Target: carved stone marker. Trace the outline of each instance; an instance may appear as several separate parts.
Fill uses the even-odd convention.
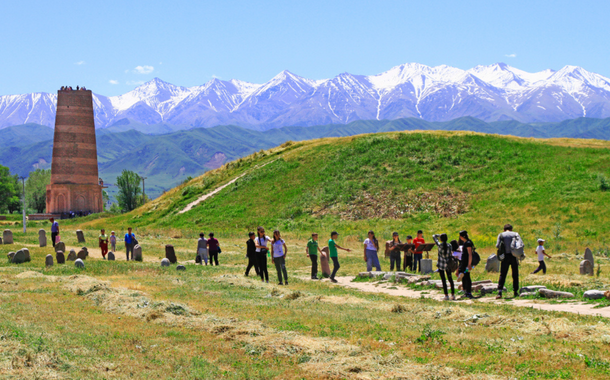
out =
[[[54,248],[56,253],[60,251],[62,252],[66,252],[66,250],[65,243],[60,241],[60,242],[57,243]]]
[[[592,276],[594,271],[592,263],[588,260],[582,260],[580,264],[580,274],[583,275],[588,275]]]
[[[63,252],[64,251],[60,251],[56,252],[56,260],[58,264],[65,264],[65,256]]]
[[[177,260],[173,245],[169,245],[169,244],[165,246],[166,259],[167,258],[170,262],[170,263],[174,264],[178,261]]]
[[[87,252],[86,251],[81,249],[78,253],[77,255],[77,259],[86,260],[87,256]]]
[[[499,272],[500,270],[500,263],[501,263],[495,254],[491,254],[488,258],[486,262],[485,271],[488,272]]]
[[[13,244],[13,235],[11,230],[7,229],[3,231],[3,235],[2,240],[3,238],[3,244]]]
[[[67,257],[67,260],[70,261],[74,261],[78,258],[77,257],[76,253],[74,249],[71,249]]]
[[[15,252],[9,252],[7,255],[7,257],[10,263],[11,261],[12,263],[13,259],[14,255],[15,257]]]
[[[107,255],[107,260],[111,261],[115,261],[115,254],[111,251],[109,251]]]
[[[46,247],[47,245],[46,231],[44,229],[40,229],[39,232],[39,247]]]
[[[170,260],[166,258],[165,258],[161,260],[161,266],[164,267],[169,267],[170,265]]]
[[[85,241],[84,234],[82,230],[77,230],[76,233],[78,241],[78,243],[85,243]]]
[[[79,259],[76,259],[75,262],[75,266],[78,268],[85,268],[85,264],[84,264],[83,260]]]
[[[23,250],[18,250],[15,254],[12,259],[12,262],[17,264],[24,263],[25,261],[25,254]]]
[[[590,262],[592,266],[593,268],[595,264],[594,260],[594,257],[590,249],[588,248],[586,248],[584,255],[584,260],[586,260]]]
[[[322,275],[325,277],[329,277],[331,273],[329,263],[329,248],[326,246],[321,249],[322,253],[320,256],[320,263]]]
[[[30,254],[29,249],[25,248],[22,248],[21,251],[23,251],[25,256],[25,262],[29,262],[31,261],[31,257]]]
[[[53,266],[54,262],[53,260],[53,256],[50,254],[48,254],[45,259],[45,264],[47,267],[52,266]]]
[[[433,263],[432,259],[421,259],[420,264],[421,262],[421,274],[423,275],[434,272],[433,271],[433,267],[432,269]]]
[[[135,262],[136,261],[142,262],[143,260],[142,253],[142,249],[140,245],[139,244],[135,244],[133,252]]]

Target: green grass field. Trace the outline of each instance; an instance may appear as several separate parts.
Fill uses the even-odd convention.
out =
[[[367,293],[308,279],[309,262],[303,251],[310,231],[318,231],[324,241],[333,228],[342,233],[338,243],[353,249],[351,253],[340,252],[341,276],[354,276],[363,269],[362,240],[369,228],[375,230],[380,240],[388,239],[394,229],[404,236],[422,228],[428,238],[437,231],[456,236],[460,229],[468,229],[484,259],[493,252],[494,239],[504,223],[511,222],[526,240],[528,257],[521,267],[523,285],[543,284],[552,289],[573,291],[579,301],[585,289],[610,289],[610,273],[606,237],[609,227],[607,209],[610,192],[603,190],[603,179],[610,176],[610,144],[594,141],[517,139],[471,133],[392,133],[289,144],[230,163],[171,191],[129,214],[101,215],[61,222],[63,239],[68,246],[78,247],[74,230],[84,229],[88,247],[93,248],[99,227],[123,233],[132,225],[144,250],[144,263],[87,259],[85,270],[77,270],[71,263],[44,268],[44,257],[54,249],[37,247],[38,228],[49,228],[49,222],[29,222],[26,235],[17,219],[0,222],[14,231],[15,246],[1,246],[1,253],[28,246],[34,259],[27,264],[0,263],[0,373],[2,378],[71,378],[302,379],[306,378],[501,379],[606,379],[610,374],[610,326],[605,318],[511,306],[510,299],[497,304],[486,302],[490,295],[473,303],[404,298],[378,293]],[[246,233],[259,225],[280,229],[288,244],[289,287],[276,286],[275,268],[269,265],[271,285],[243,276]],[[192,266],[199,231],[214,231],[223,248],[220,267]],[[534,243],[539,236],[547,239],[548,275],[527,275],[535,268]],[[159,266],[165,244],[174,244],[179,260],[188,264],[185,273]],[[580,276],[577,268],[586,246],[593,248],[600,272],[595,276]],[[245,172],[245,176],[185,214],[177,214],[188,203]],[[498,278],[476,267],[474,280]],[[605,301],[588,301],[602,308],[609,304]],[[388,260],[382,259],[382,269],[389,269]],[[532,302],[557,303],[535,298]]]

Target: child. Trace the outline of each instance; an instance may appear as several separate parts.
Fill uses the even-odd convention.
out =
[[[116,252],[116,236],[114,231],[112,231],[111,234],[110,239],[109,239],[112,251],[112,252]]]
[[[419,264],[419,270],[421,273],[421,265],[422,253],[414,253],[413,258],[413,269],[416,273],[418,268],[418,262]],[[416,251],[417,249],[420,245],[425,244],[425,241],[423,237],[423,231],[418,229],[417,234],[417,238],[412,241],[415,246]]]
[[[248,263],[247,268],[245,274],[246,277],[249,276],[249,273],[252,267],[254,267],[257,277],[260,275],[259,272],[256,253],[256,245],[254,240],[256,236],[254,232],[249,232],[249,238],[246,243],[247,245],[247,252],[246,256],[248,259]]]
[[[539,267],[531,274],[535,274],[541,270],[543,271],[543,274],[546,274],[546,266],[544,260],[544,256],[550,258],[552,257],[547,254],[546,255],[545,249],[543,245],[545,241],[544,239],[538,239],[538,247],[536,248],[536,252],[538,257]]]
[[[404,260],[404,269],[406,272],[407,268],[410,268],[410,270],[413,270],[413,251],[412,249],[408,249],[405,253]],[[407,235],[406,239],[406,243],[410,245],[414,244],[413,243],[413,239],[411,235]]]
[[[329,239],[328,244],[330,255],[329,255],[333,263],[333,270],[330,277],[330,281],[334,283],[339,282],[335,278],[335,276],[340,267],[338,259],[338,250],[336,249],[341,249],[351,253],[351,249],[342,248],[336,244],[335,240],[339,235],[335,230],[331,234],[331,238]]]
[[[105,234],[105,230],[101,228],[101,232],[98,238],[99,246],[101,250],[101,254],[102,254],[104,260],[106,260],[106,255],[108,251],[108,244],[109,240],[107,235]]]
[[[318,270],[318,252],[322,253],[317,242],[318,238],[318,233],[312,233],[312,238],[308,241],[306,249],[306,253],[312,264],[311,275],[311,280],[318,280],[317,274]]]

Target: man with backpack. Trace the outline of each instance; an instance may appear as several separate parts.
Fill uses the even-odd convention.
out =
[[[504,227],[504,232],[500,233],[497,238],[498,257],[501,263],[500,275],[498,285],[498,295],[495,299],[501,299],[504,286],[508,272],[510,266],[512,273],[514,296],[517,298],[519,289],[519,273],[518,269],[519,265],[518,258],[522,258],[523,248],[523,243],[519,234],[512,231],[514,227],[510,224],[506,224]]]

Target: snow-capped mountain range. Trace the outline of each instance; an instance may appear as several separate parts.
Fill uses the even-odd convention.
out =
[[[581,117],[603,118],[610,117],[610,79],[575,66],[566,66],[557,71],[551,70],[529,73],[501,63],[464,70],[443,65],[432,67],[410,62],[377,75],[366,76],[344,73],[327,80],[309,80],[285,70],[263,85],[234,80],[226,81],[214,79],[200,86],[188,87],[176,86],[156,78],[123,95],[111,97],[94,94],[96,128],[106,128],[123,119],[150,125],[163,123],[185,127],[208,127],[225,124],[232,124],[261,130],[285,126],[302,125],[344,124],[361,119],[391,119],[414,117],[432,121],[445,121],[464,116],[471,116],[487,121],[514,119],[523,122],[552,122]],[[29,123],[34,123],[54,127],[56,94],[33,93],[29,94],[0,96],[0,128]]]

